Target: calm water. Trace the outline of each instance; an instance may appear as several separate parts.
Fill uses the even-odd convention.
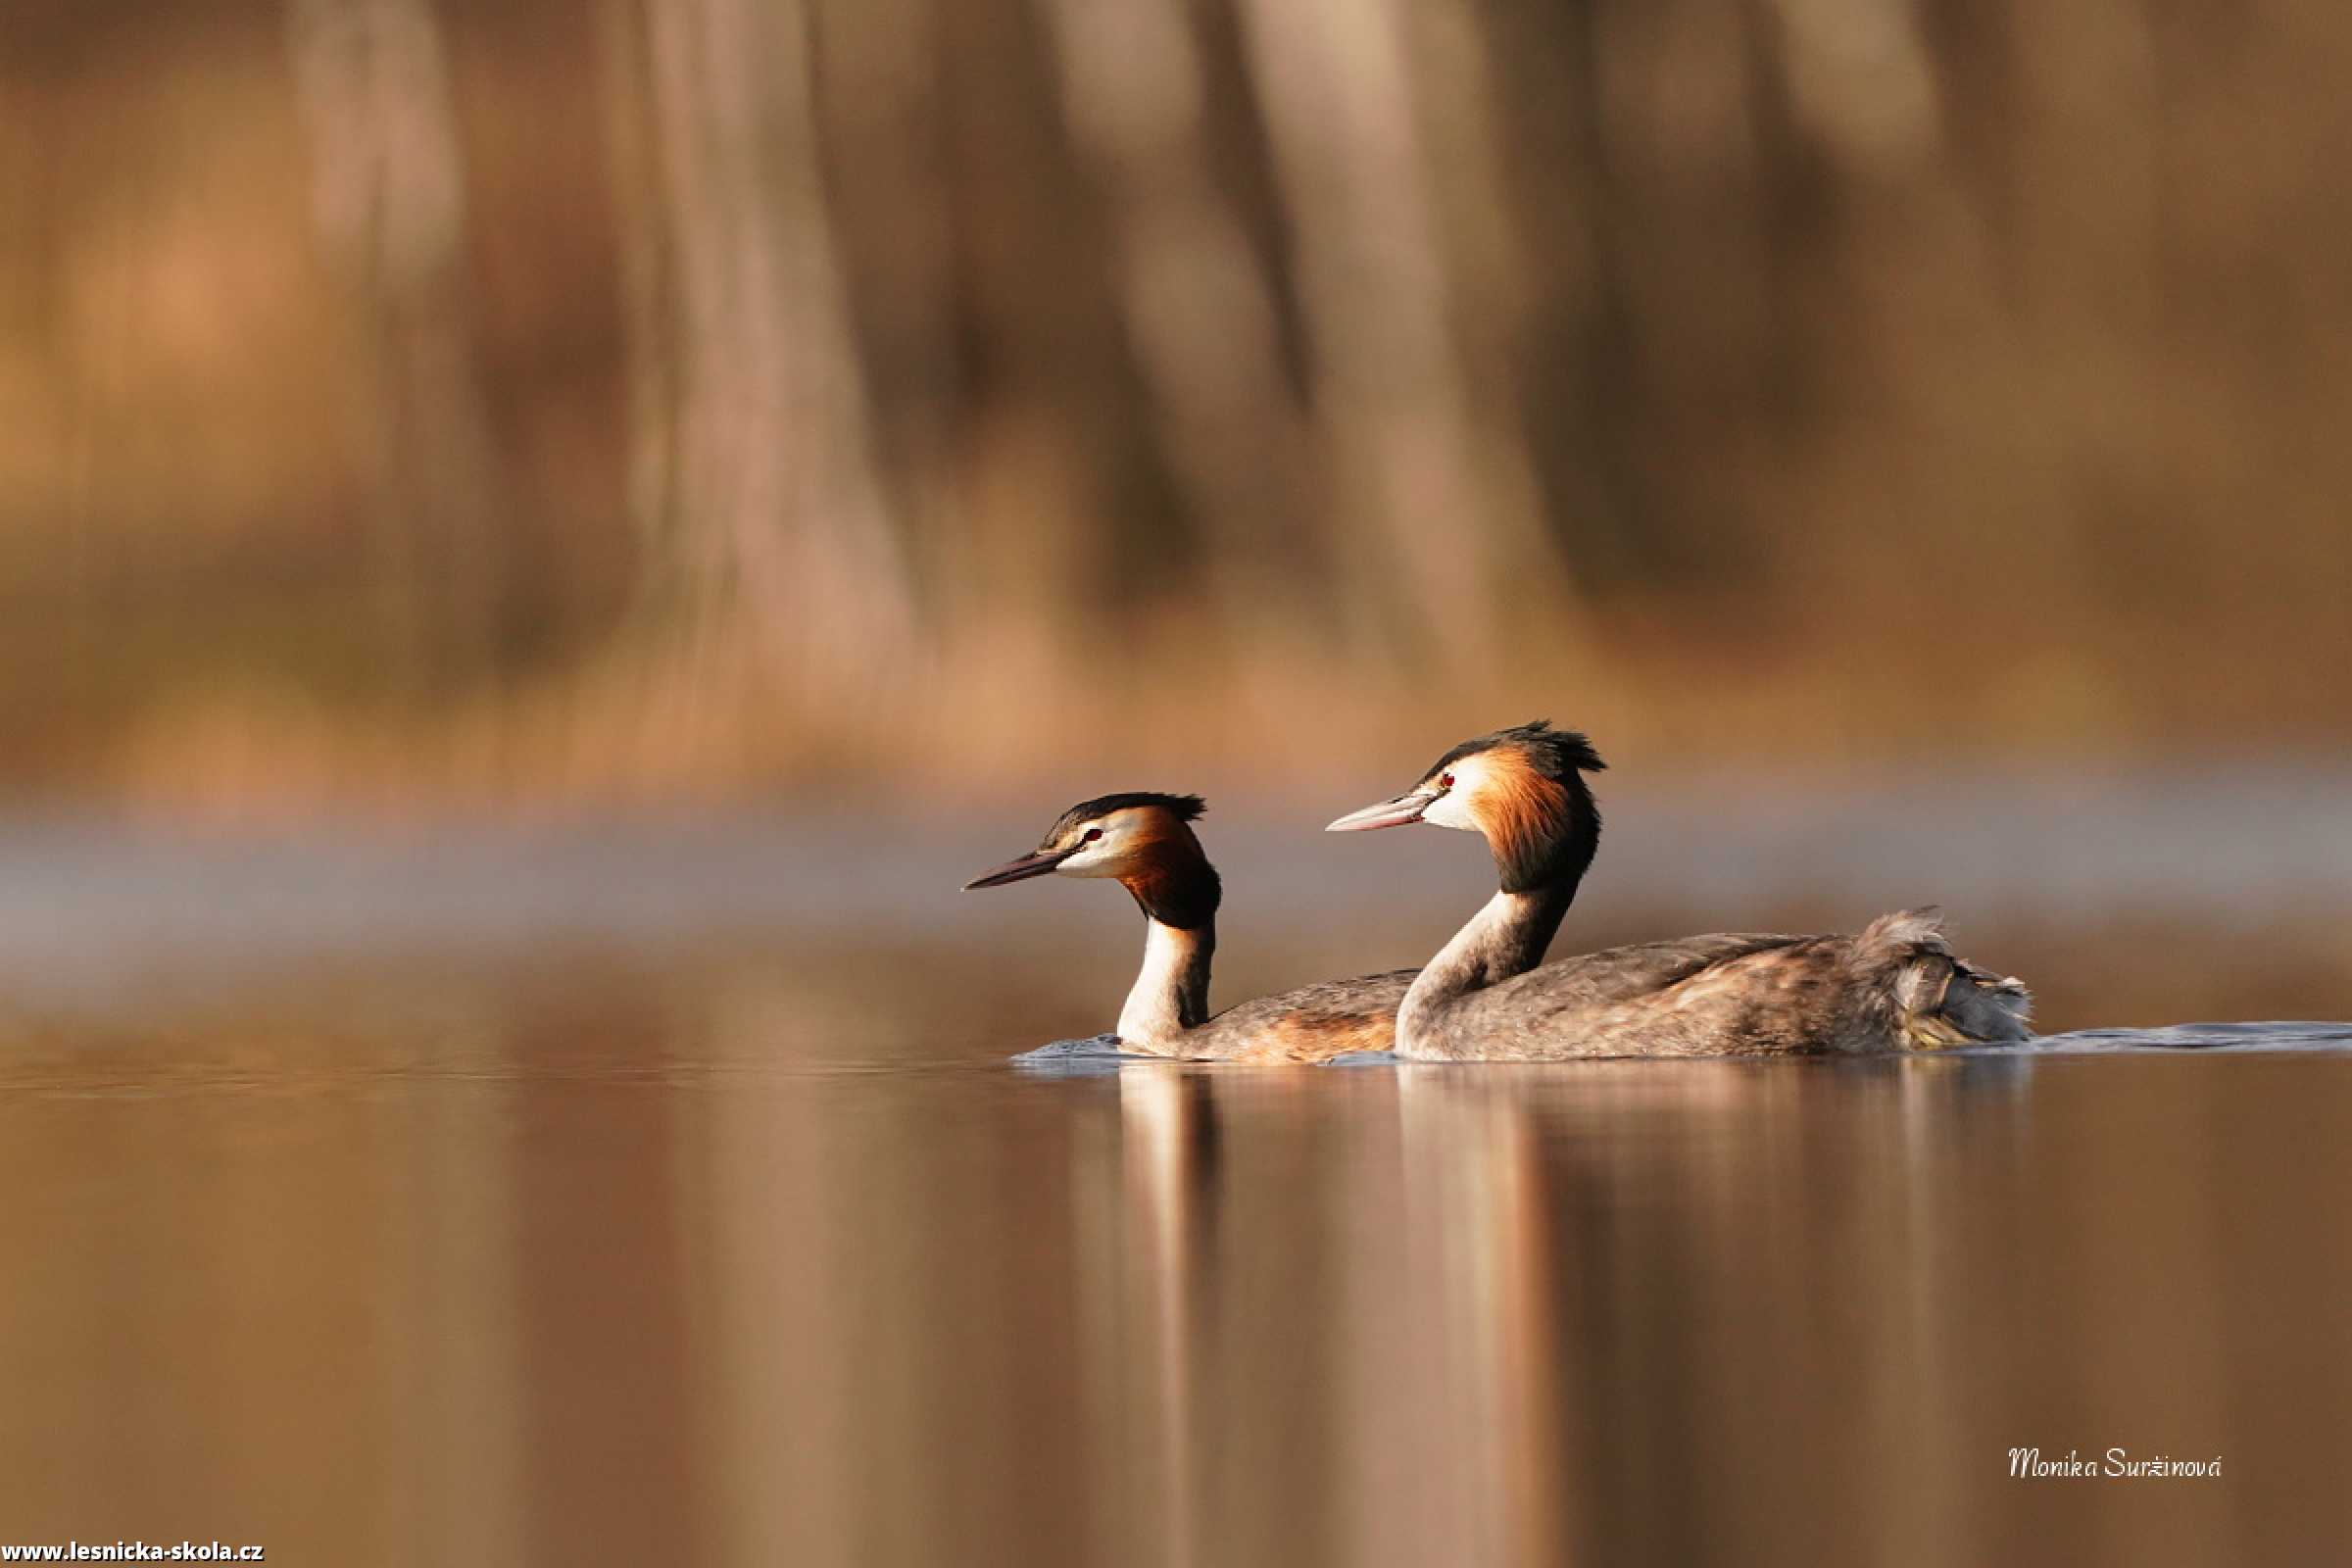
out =
[[[977,907],[993,929],[881,939],[872,924],[768,929],[737,907],[671,941],[686,895],[634,888],[641,923],[537,915],[618,875],[607,861],[518,904],[519,942],[464,921],[439,949],[366,912],[402,905],[379,880],[272,872],[235,855],[109,872],[61,851],[15,881],[77,889],[87,930],[42,931],[27,903],[0,912],[17,962],[0,1041],[0,1250],[13,1272],[0,1311],[0,1540],[263,1543],[276,1562],[1334,1563],[1739,1561],[2317,1563],[2352,1548],[2352,1025],[2077,1037],[2046,1053],[1844,1063],[1603,1063],[1545,1068],[1126,1069],[1055,1078],[1007,1068],[1008,1052],[1099,1023],[1123,984],[1133,930],[1087,888]],[[2220,1480],[2010,1480],[2011,1447],[2223,1461]],[[413,873],[495,911],[515,867]],[[996,856],[943,853],[947,882]]]

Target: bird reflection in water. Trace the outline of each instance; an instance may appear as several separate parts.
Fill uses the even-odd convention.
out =
[[[1117,1288],[1087,1305],[1088,1382],[1112,1428],[1124,1474],[1102,1549],[1190,1564],[1335,1546],[1347,1561],[1560,1562],[1594,1551],[1732,1549],[1723,1521],[1804,1514],[1802,1539],[1866,1552],[1894,1548],[1925,1517],[1962,1526],[1965,1493],[1951,1478],[1982,1455],[1946,1450],[1886,1495],[1858,1497],[1806,1451],[1963,1442],[1951,1358],[1934,1348],[1984,1291],[1954,1278],[1949,1237],[1967,1206],[1997,1199],[1999,1152],[2019,1131],[2030,1061],[1958,1057],[1852,1063],[1601,1062],[1507,1069],[1438,1064],[1308,1073],[1131,1064],[1117,1074],[1116,1192],[1077,1250],[1116,1246],[1121,1266],[1079,1270]]]

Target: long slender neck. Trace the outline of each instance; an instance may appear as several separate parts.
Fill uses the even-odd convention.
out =
[[[1180,1035],[1206,1022],[1215,936],[1214,918],[1221,900],[1221,881],[1189,829],[1179,826],[1145,865],[1120,879],[1147,917],[1147,941],[1142,968],[1120,1015],[1116,1031],[1122,1043],[1133,1050],[1173,1054]]]
[[[1404,996],[1399,1008],[1396,1049],[1401,1055],[1421,1054],[1414,1046],[1427,1044],[1431,1027],[1450,1004],[1526,971],[1539,964],[1574,899],[1577,884],[1572,880],[1523,893],[1497,892],[1420,972]]]
[[[1121,1043],[1131,1050],[1170,1052],[1182,1034],[1207,1020],[1211,960],[1215,946],[1213,919],[1193,927],[1178,927],[1149,917],[1143,966],[1122,1009],[1116,1031]]]
[[[1472,995],[1539,965],[1595,857],[1601,829],[1600,813],[1581,770],[1571,770],[1545,788],[1521,787],[1502,796],[1492,810],[1483,804],[1473,819],[1487,837],[1496,864],[1500,891],[1457,932],[1416,978],[1400,1004],[1395,1049],[1399,1055],[1427,1057],[1446,1056],[1441,1026],[1448,1010]]]

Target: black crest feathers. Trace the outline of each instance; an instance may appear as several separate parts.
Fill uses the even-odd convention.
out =
[[[1200,818],[1206,809],[1204,799],[1197,795],[1180,795],[1152,792],[1126,792],[1090,799],[1073,806],[1054,823],[1042,843],[1049,849],[1081,823],[1103,816],[1120,809],[1151,807],[1165,810],[1181,822],[1190,823]]]
[[[1578,773],[1604,771],[1607,766],[1587,735],[1575,730],[1554,730],[1547,719],[1538,719],[1471,739],[1451,749],[1427,770],[1424,777],[1438,775],[1453,763],[1476,754],[1506,747],[1520,751],[1540,773],[1565,784]]]

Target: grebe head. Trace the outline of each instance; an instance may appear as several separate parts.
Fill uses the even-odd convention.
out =
[[[1119,880],[1152,919],[1186,928],[1207,923],[1219,902],[1219,882],[1189,824],[1203,814],[1205,804],[1199,796],[1136,792],[1100,797],[1073,806],[1049,829],[1036,851],[984,873],[965,885],[965,891],[996,887],[1048,874]]]
[[[1592,858],[1601,825],[1597,808],[1584,775],[1606,767],[1585,734],[1553,729],[1544,719],[1468,740],[1446,754],[1405,793],[1330,822],[1327,832],[1363,831],[1421,822],[1483,833],[1494,856],[1503,891],[1517,893],[1585,873]]]

